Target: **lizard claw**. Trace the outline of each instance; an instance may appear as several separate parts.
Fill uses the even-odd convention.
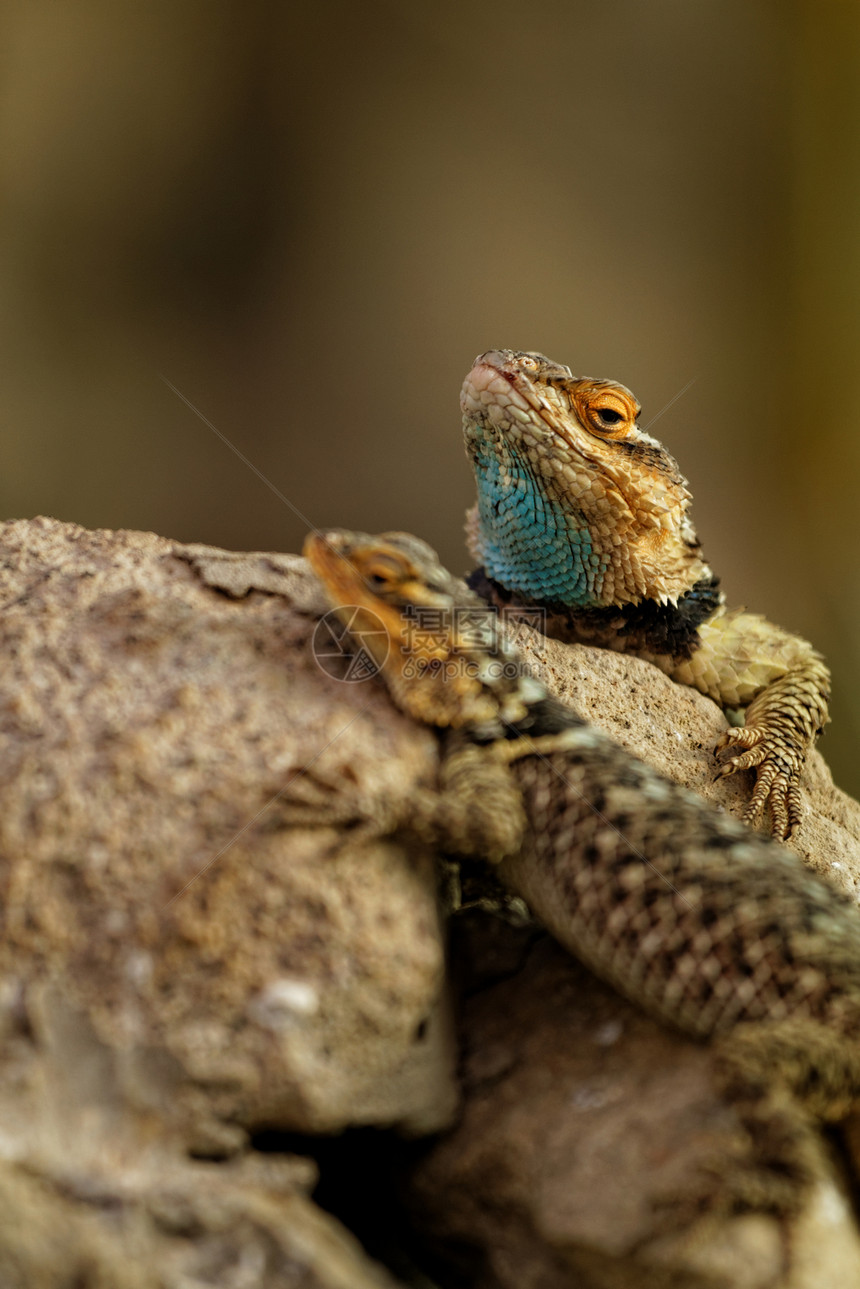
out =
[[[756,786],[742,818],[747,824],[754,825],[766,807],[769,815],[772,835],[779,840],[787,840],[803,816],[798,778],[802,761],[780,731],[770,730],[760,726],[744,727],[728,729],[715,744],[716,755],[730,748],[739,747],[748,749],[723,759],[717,777],[724,777],[746,769],[757,768]]]
[[[739,745],[750,749],[761,744],[766,737],[766,731],[758,727],[741,726],[728,728],[716,742],[714,748],[715,752],[719,752],[730,746]]]

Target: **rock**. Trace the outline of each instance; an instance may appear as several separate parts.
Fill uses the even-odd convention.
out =
[[[118,1150],[103,1156],[99,1168],[69,1160],[63,1170],[43,1170],[37,1180],[31,1169],[0,1162],[0,1284],[9,1289],[182,1289],[205,1285],[217,1289],[281,1289],[300,1284],[308,1289],[397,1289],[398,1282],[364,1255],[358,1242],[303,1194],[309,1179],[306,1161],[279,1160],[277,1164],[246,1159],[234,1165],[181,1162],[149,1148],[124,1155]]]
[[[198,1152],[215,1154],[239,1147],[246,1129],[260,1125],[301,1132],[335,1131],[354,1123],[397,1124],[409,1132],[435,1131],[450,1122],[456,1103],[452,1049],[442,989],[444,963],[432,856],[385,840],[366,816],[387,810],[435,772],[434,736],[394,712],[380,687],[338,683],[316,666],[309,646],[320,596],[311,575],[283,556],[238,557],[141,533],[88,532],[71,524],[41,519],[0,525],[0,637],[5,663],[0,681],[0,872],[4,888],[0,1015],[18,1080],[14,1136],[29,1137],[21,1112],[40,1122],[46,1061],[57,1111],[75,1078],[89,1080],[92,1101],[115,1096],[127,1112],[167,1124]],[[217,570],[240,599],[218,590]],[[267,590],[247,589],[255,577]]]

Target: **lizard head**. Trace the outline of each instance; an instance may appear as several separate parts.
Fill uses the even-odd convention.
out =
[[[690,493],[674,459],[636,423],[641,407],[629,389],[613,381],[573,376],[569,368],[536,353],[493,350],[477,358],[464,383],[461,398],[466,446],[478,483],[478,505],[468,518],[469,546],[491,577],[530,599],[579,607],[629,603],[647,598],[673,602],[708,572],[689,515]]]
[[[521,667],[518,657],[499,631],[496,614],[442,566],[433,550],[421,540],[406,533],[386,533],[376,536],[344,530],[310,533],[303,551],[321,582],[330,602],[351,634],[368,650],[398,705],[421,721],[438,726],[465,727],[496,738],[504,723],[522,719],[528,705],[546,693]]]

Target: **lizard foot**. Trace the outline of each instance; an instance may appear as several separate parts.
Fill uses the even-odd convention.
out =
[[[789,1102],[766,1095],[757,1101],[746,1101],[733,1105],[738,1119],[737,1130],[710,1156],[698,1160],[694,1171],[684,1178],[683,1190],[668,1190],[653,1197],[653,1220],[658,1233],[671,1235],[680,1230],[701,1230],[702,1223],[720,1223],[744,1213],[768,1213],[779,1221],[791,1220],[804,1208],[814,1187],[826,1173],[823,1148],[811,1120]]]
[[[753,826],[767,806],[773,837],[786,841],[803,816],[798,778],[803,758],[796,753],[781,731],[759,726],[746,726],[727,730],[718,740],[714,749],[717,756],[728,749],[747,748],[723,760],[717,777],[724,777],[746,769],[757,768],[756,785],[743,817],[744,821]]]
[[[857,1102],[858,1059],[843,1034],[822,1023],[804,1017],[767,1022],[746,1022],[716,1039],[713,1049],[716,1079],[722,1096],[733,1108],[747,1137],[747,1150],[740,1155],[718,1161],[715,1169],[736,1209],[767,1210],[787,1215],[802,1208],[815,1184],[830,1177],[832,1171],[828,1147],[820,1131],[820,1121],[839,1122],[852,1112]]]

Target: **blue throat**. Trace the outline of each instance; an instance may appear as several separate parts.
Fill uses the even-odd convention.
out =
[[[591,534],[582,517],[565,511],[544,495],[518,457],[512,453],[502,468],[495,451],[480,452],[475,464],[483,564],[488,577],[531,600],[578,608],[599,606],[602,602],[599,593],[609,561],[608,556],[594,551]]]

